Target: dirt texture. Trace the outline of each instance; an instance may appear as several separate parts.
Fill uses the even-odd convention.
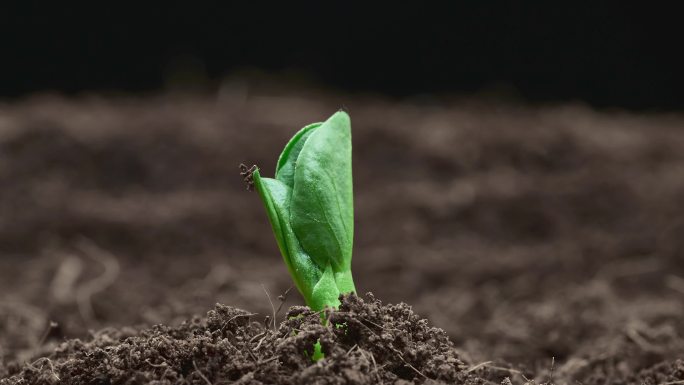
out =
[[[146,383],[171,384],[182,382],[196,384],[238,383],[243,384],[301,384],[306,383],[339,384],[398,383],[405,381],[416,383],[457,383],[480,384],[484,382],[469,372],[443,330],[429,327],[426,320],[418,318],[407,305],[383,306],[371,296],[368,304],[355,296],[344,298],[339,310],[328,314],[328,326],[321,325],[321,314],[301,306],[291,307],[284,322],[276,329],[270,324],[251,321],[252,313],[219,304],[203,318],[196,317],[175,328],[161,325],[135,333],[104,329],[87,342],[72,340],[63,343],[50,355],[21,368],[21,372],[2,383],[14,384],[31,383],[55,384],[61,381],[71,384],[111,383],[120,384]],[[314,346],[318,341],[326,358],[312,362]]]
[[[3,383],[52,383],[146,383],[153,379],[175,383],[226,383],[242,378],[245,383],[296,383],[314,378],[321,383],[437,383],[678,384],[684,379],[684,116],[595,110],[580,104],[536,107],[467,100],[421,99],[399,101],[373,96],[346,95],[245,82],[228,82],[215,96],[169,95],[138,97],[84,95],[76,98],[45,95],[0,105],[0,373]],[[322,120],[344,105],[352,116],[356,223],[353,270],[359,292],[371,291],[385,303],[405,303],[449,337],[429,327],[403,305],[382,306],[373,299],[347,301],[332,323],[346,323],[346,329],[320,325],[310,313],[294,306],[303,318],[277,317],[278,331],[272,331],[273,305],[291,284],[257,195],[246,190],[238,171],[239,163],[258,164],[266,177],[272,175],[277,155],[296,128]],[[306,359],[302,352],[318,337],[329,355],[318,364]],[[302,304],[294,289],[283,307]]]

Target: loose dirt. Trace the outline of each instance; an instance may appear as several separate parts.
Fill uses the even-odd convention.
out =
[[[33,383],[55,384],[60,382],[74,384],[111,383],[119,384],[144,383],[179,383],[208,384],[229,383],[252,384],[292,384],[315,383],[346,384],[425,382],[433,380],[443,383],[483,384],[462,361],[443,330],[427,326],[427,321],[416,316],[408,305],[384,306],[370,295],[368,304],[353,296],[344,299],[339,310],[327,315],[330,323],[322,327],[320,313],[315,313],[304,307],[291,307],[284,322],[275,330],[271,325],[252,321],[253,314],[231,307],[219,304],[203,318],[196,317],[175,327],[160,325],[137,332],[104,329],[87,341],[70,340],[61,344],[49,355],[22,367],[12,367],[11,371],[21,371],[2,383],[12,384]],[[314,363],[312,359],[314,346],[318,341],[326,357]]]
[[[0,106],[0,373],[3,383],[54,383],[144,383],[153,381],[205,384],[243,379],[244,383],[323,383],[488,382],[583,384],[672,384],[684,381],[684,116],[595,110],[579,104],[535,107],[456,100],[391,101],[382,98],[230,83],[217,96],[165,95],[143,97],[41,96]],[[348,300],[332,319],[346,327],[323,327],[304,308],[291,308],[289,317],[279,313],[273,332],[273,312],[265,290],[273,300],[292,286],[257,196],[245,189],[237,166],[258,164],[265,175],[272,175],[276,156],[295,129],[331,114],[343,105],[351,112],[353,128],[356,227],[353,269],[360,293],[371,291],[384,302],[412,305],[381,305],[372,298]],[[329,356],[315,364],[303,354],[318,337]],[[291,290],[284,307],[302,305],[298,294]]]

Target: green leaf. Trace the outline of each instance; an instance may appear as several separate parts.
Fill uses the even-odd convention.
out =
[[[353,198],[351,156],[351,135],[350,118],[346,112],[339,111],[318,127],[310,132],[302,147],[296,160],[290,217],[292,228],[303,249],[310,255],[321,270],[325,270],[329,263],[335,272],[350,270],[353,241]]]
[[[268,178],[262,178],[257,169],[253,174],[255,187],[263,201],[278,245],[287,267],[298,289],[308,303],[310,303],[315,284],[319,281],[323,272],[318,269],[311,258],[302,248],[289,223],[289,217],[292,189],[279,180]]]
[[[335,280],[334,273],[330,264],[329,264],[314,287],[312,293],[312,300],[311,309],[322,309],[326,306],[329,306],[337,308],[340,304],[339,299],[340,292]]]
[[[338,112],[324,122],[308,125],[295,134],[285,147],[278,160],[275,179],[261,177],[258,168],[252,175],[254,185],[264,204],[280,250],[289,271],[298,289],[312,309],[321,310],[327,306],[338,307],[340,293],[355,292],[351,271],[351,259],[353,239],[353,199],[351,157],[351,132],[349,116],[344,112]]]
[[[293,187],[294,183],[294,175],[296,163],[298,157],[305,142],[314,129],[320,126],[323,123],[314,123],[304,127],[294,135],[285,147],[278,160],[275,177],[290,187]]]
[[[314,345],[314,351],[312,356],[312,360],[313,362],[317,362],[322,359],[325,358],[325,354],[322,351],[322,347],[320,343],[320,339]]]

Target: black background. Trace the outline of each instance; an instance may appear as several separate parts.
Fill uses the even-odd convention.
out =
[[[178,68],[191,68],[207,84],[218,84],[224,76],[246,69],[303,76],[319,84],[347,91],[377,92],[401,97],[419,94],[468,94],[503,88],[529,102],[583,101],[595,106],[653,110],[684,109],[682,44],[681,13],[646,2],[640,6],[618,3],[593,2],[587,7],[574,2],[490,2],[378,4],[350,3],[303,4],[246,2],[113,4],[69,5],[63,2],[37,3],[25,2],[0,5],[1,44],[0,97],[10,99],[38,91],[83,92],[148,92],[163,89]]]

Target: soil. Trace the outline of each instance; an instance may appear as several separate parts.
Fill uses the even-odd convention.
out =
[[[219,304],[203,318],[196,317],[175,328],[161,325],[138,332],[105,329],[86,342],[71,340],[63,343],[47,358],[39,359],[31,365],[24,365],[17,376],[11,378],[6,383],[57,383],[61,381],[71,384],[116,383],[177,383],[182,382],[202,384],[234,383],[247,384],[275,383],[285,384],[322,383],[349,384],[423,382],[434,379],[443,383],[483,384],[458,357],[456,350],[442,329],[429,327],[426,321],[417,317],[407,305],[383,306],[371,296],[369,304],[354,296],[343,299],[339,310],[328,315],[328,326],[321,325],[321,314],[303,306],[291,307],[284,320],[276,330],[270,323],[251,322],[252,313]],[[313,364],[314,345],[318,342],[325,357]]]
[[[594,110],[580,104],[538,107],[468,100],[395,100],[232,81],[216,95],[82,96],[71,98],[45,94],[0,107],[0,383],[274,383],[492,383],[671,384],[684,382],[684,135],[683,115]],[[272,175],[276,157],[294,129],[332,114],[343,104],[353,119],[356,225],[353,267],[357,289],[378,297],[348,297],[326,327],[302,305],[299,294],[291,290],[274,320],[273,313],[291,284],[258,198],[242,184],[238,164],[258,164],[266,175]],[[307,354],[318,339],[327,358],[314,363]]]

